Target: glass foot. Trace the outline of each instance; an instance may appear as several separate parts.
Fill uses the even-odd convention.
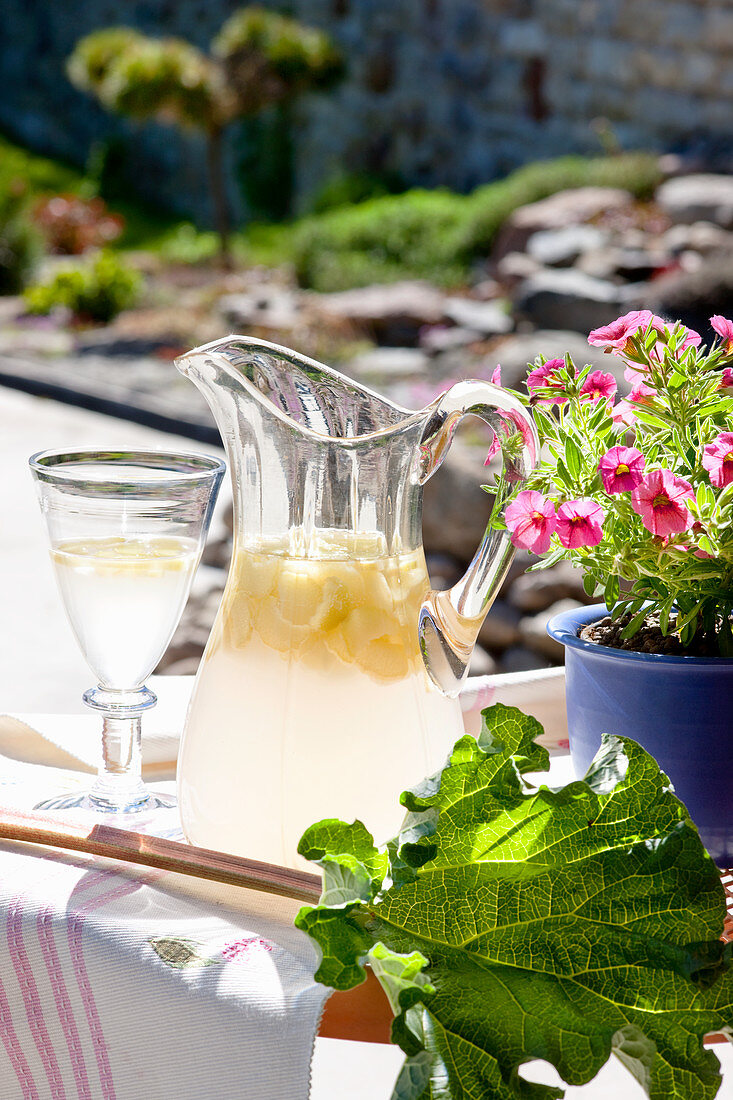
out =
[[[51,811],[77,809],[97,814],[103,814],[116,819],[122,819],[129,815],[133,817],[163,809],[174,809],[178,806],[175,796],[151,791],[133,805],[121,807],[98,797],[91,797],[88,792],[69,792],[46,799],[34,806],[34,809]]]

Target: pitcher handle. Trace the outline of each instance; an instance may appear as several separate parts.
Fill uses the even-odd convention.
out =
[[[467,674],[469,662],[482,624],[509,570],[515,552],[508,531],[487,527],[479,547],[462,578],[448,591],[431,590],[421,608],[419,619],[420,647],[428,674],[439,689],[446,695],[457,696]],[[476,415],[490,426],[501,444],[505,475],[512,480],[524,480],[539,460],[539,441],[531,415],[521,403],[497,385],[479,380],[468,380],[454,385],[438,399],[424,430],[421,443],[420,483],[424,484],[438,468],[445,457],[458,425],[466,414]]]

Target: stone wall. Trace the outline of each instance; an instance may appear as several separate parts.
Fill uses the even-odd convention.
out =
[[[733,152],[733,6],[730,0],[293,0],[271,5],[332,32],[349,59],[349,79],[329,97],[312,97],[298,108],[294,121],[296,190],[301,206],[327,180],[342,170],[398,173],[409,183],[466,190],[528,160],[573,151],[599,150],[601,137],[626,147],[699,150],[724,156]],[[0,47],[0,126],[38,149],[82,163],[95,139],[123,139],[137,189],[188,212],[207,213],[202,149],[196,137],[153,125],[139,131],[107,114],[68,84],[62,66],[77,39],[95,28],[130,23],[149,33],[183,35],[204,48],[229,14],[241,5],[237,0],[75,0],[2,0]],[[231,134],[231,163],[235,164],[242,133]]]

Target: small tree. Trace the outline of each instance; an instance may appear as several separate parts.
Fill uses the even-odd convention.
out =
[[[154,39],[127,27],[109,28],[81,38],[69,60],[68,73],[74,85],[93,94],[106,109],[142,121],[151,119],[200,132],[206,137],[209,185],[222,260],[229,263],[229,239],[232,221],[225,181],[223,150],[223,131],[236,118],[254,115],[269,106],[288,102],[309,90],[322,90],[333,85],[344,72],[341,59],[328,35],[270,11],[252,6],[232,15],[214,41],[211,57],[180,38]]]

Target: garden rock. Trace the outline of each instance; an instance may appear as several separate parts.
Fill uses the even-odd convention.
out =
[[[543,266],[570,266],[583,253],[601,248],[608,242],[608,234],[594,225],[571,225],[563,228],[538,231],[531,236],[527,243],[527,254]]]
[[[423,329],[420,334],[420,347],[430,354],[438,355],[448,351],[459,350],[479,341],[483,338],[483,333],[476,330],[458,325],[450,327],[443,325],[437,325]]]
[[[442,553],[466,562],[471,560],[485,531],[491,504],[490,497],[480,488],[488,479],[488,473],[484,465],[485,450],[468,446],[456,439],[441,466],[425,485],[423,503],[423,533],[425,543],[433,553]]]
[[[629,300],[640,296],[641,288],[634,286],[619,286],[607,280],[595,279],[578,270],[545,270],[529,278],[518,288],[515,299],[515,311],[522,318],[537,326],[548,328],[568,328],[587,334],[590,330],[608,323],[627,310]]]
[[[703,255],[720,251],[728,251],[733,253],[733,233],[709,222],[702,221],[689,224],[677,224],[672,226],[666,231],[661,240],[661,245],[674,255],[691,250]]]
[[[582,582],[582,571],[569,561],[562,561],[547,569],[524,573],[514,581],[508,595],[509,603],[521,612],[532,613],[543,611],[559,600],[569,598],[578,603],[592,602],[585,592]]]
[[[480,676],[491,675],[495,673],[497,669],[496,663],[493,657],[483,649],[480,645],[476,645],[470,659],[468,672],[470,676]]]
[[[583,224],[605,212],[622,209],[631,205],[633,201],[631,194],[623,189],[595,187],[582,187],[559,192],[546,199],[523,206],[514,211],[500,231],[492,256],[497,259],[513,251],[524,251],[530,238],[538,231],[564,228]]]
[[[381,284],[328,294],[311,295],[314,306],[321,312],[359,327],[378,343],[389,346],[414,346],[418,341],[421,328],[426,325],[439,324],[444,318],[444,295],[435,287],[423,281],[404,281],[389,285]]]
[[[479,636],[479,642],[487,650],[500,652],[519,645],[521,638],[519,626],[520,618],[519,612],[509,604],[502,600],[497,599],[492,606],[482,626]]]
[[[709,339],[709,317],[717,313],[730,317],[733,310],[733,252],[716,254],[715,262],[707,262],[696,271],[678,271],[659,278],[650,283],[647,291],[628,308],[649,308],[659,315],[680,320],[686,325],[701,333],[705,339]]]
[[[478,301],[467,298],[450,297],[445,299],[443,308],[446,317],[457,325],[477,331],[484,336],[488,336],[508,333],[513,327],[513,320],[506,308],[498,302],[486,302]]]
[[[523,618],[520,622],[520,631],[522,640],[525,647],[554,663],[562,663],[564,656],[564,648],[562,644],[547,634],[547,626],[550,620],[557,614],[573,610],[580,606],[578,601],[570,599],[563,599],[556,602],[546,609],[530,617]]]
[[[463,572],[464,566],[453,557],[445,554],[433,553],[429,551],[426,554],[426,560],[431,587],[437,590],[445,590],[457,583]]]
[[[392,347],[379,347],[359,354],[350,359],[348,365],[349,372],[362,379],[379,380],[392,380],[416,377],[424,373],[428,364],[428,355],[423,351],[416,348]]]
[[[697,174],[678,177],[665,181],[657,190],[655,197],[657,203],[675,222],[692,223],[703,220],[710,222],[726,229],[733,229],[733,177],[727,175],[705,174]]]
[[[578,261],[578,269],[597,279],[608,280],[623,280],[640,281],[648,279],[669,265],[673,258],[671,253],[661,249],[617,247],[588,251]]]
[[[543,265],[526,253],[519,251],[511,251],[497,261],[495,271],[497,278],[504,287],[510,291],[525,280],[543,269]]]
[[[232,294],[225,295],[219,299],[218,308],[225,322],[234,330],[261,328],[277,330],[288,330],[296,325],[300,311],[300,303],[297,294],[280,287],[265,287],[252,293]]]
[[[498,671],[502,673],[514,673],[531,671],[540,668],[549,667],[552,662],[545,659],[524,646],[518,646],[505,651],[498,663]]]

